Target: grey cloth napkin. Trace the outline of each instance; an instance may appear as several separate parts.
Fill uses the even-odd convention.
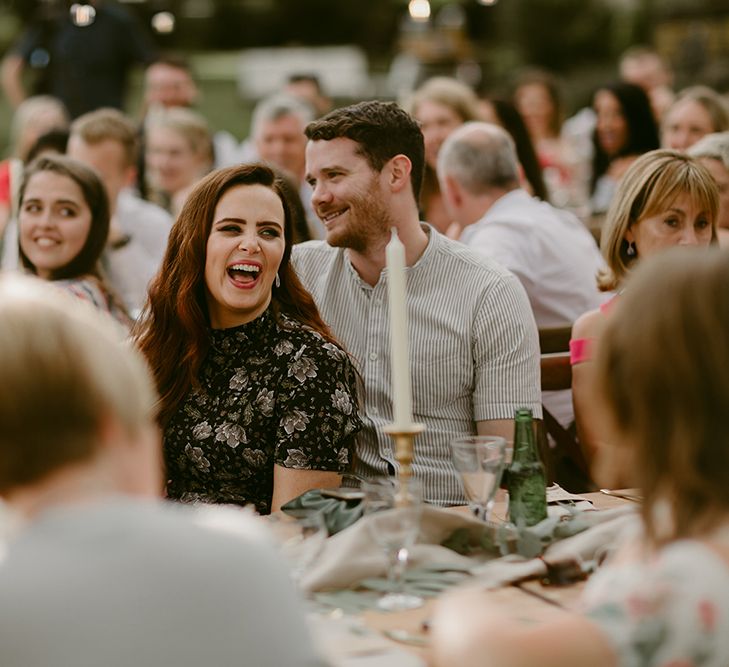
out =
[[[547,576],[551,573],[569,571],[586,575],[593,571],[608,551],[617,548],[626,536],[633,535],[640,520],[636,507],[628,506],[596,512],[582,513],[581,518],[586,519],[589,527],[571,536],[554,542],[547,547],[541,557],[528,559],[517,555],[511,555],[495,559],[473,567],[470,571],[476,579],[475,583],[488,589],[495,588],[525,580]]]
[[[496,587],[522,580],[547,575],[548,568],[575,563],[582,567],[610,544],[614,544],[619,534],[629,525],[633,525],[638,519],[635,508],[628,507],[596,512],[581,512],[575,515],[575,529],[581,532],[551,544],[540,558],[529,559],[516,555],[501,557],[496,547],[487,547],[498,543],[497,527],[486,525],[468,514],[426,505],[423,510],[419,540],[410,550],[410,566],[414,569],[423,568],[432,571],[468,571],[487,587]],[[364,579],[386,576],[387,560],[384,550],[374,541],[373,532],[377,515],[363,517],[360,521],[328,539],[319,557],[303,576],[301,582],[302,588],[310,592],[352,588]],[[465,556],[441,545],[456,532],[473,546],[475,553]],[[552,525],[550,535],[555,532]]]
[[[349,527],[328,539],[317,560],[302,577],[301,586],[306,591],[330,590],[350,587],[367,578],[385,576],[387,568],[387,558],[384,550],[374,541],[373,532],[378,515],[367,515]],[[419,540],[410,550],[410,566],[415,567],[427,564],[462,569],[472,567],[474,561],[440,545],[456,530],[463,529],[476,541],[484,530],[484,523],[465,513],[451,511],[431,506],[424,506],[422,515]]]

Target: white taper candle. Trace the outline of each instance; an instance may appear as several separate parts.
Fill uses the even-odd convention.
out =
[[[408,336],[406,298],[405,250],[395,228],[392,228],[392,237],[386,248],[386,261],[387,265],[391,350],[391,373],[394,421],[395,426],[407,429],[412,423],[410,372],[408,345]]]

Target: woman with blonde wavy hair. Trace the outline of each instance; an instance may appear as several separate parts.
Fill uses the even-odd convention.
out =
[[[679,152],[667,150],[654,150],[638,158],[626,173],[619,186],[606,218],[601,240],[601,250],[607,266],[597,277],[598,286],[602,291],[619,293],[625,280],[638,261],[673,246],[706,246],[717,241],[718,192],[713,177],[697,160]],[[588,389],[594,380],[593,360],[595,347],[607,320],[606,315],[614,302],[612,298],[598,310],[587,312],[574,323],[570,345],[572,368],[572,387],[577,425],[581,443],[588,457],[592,454],[596,443]]]

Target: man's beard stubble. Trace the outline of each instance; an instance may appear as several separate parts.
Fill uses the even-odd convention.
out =
[[[346,248],[359,253],[364,253],[374,245],[382,244],[383,239],[389,238],[390,229],[394,226],[394,221],[382,201],[377,183],[374,179],[364,194],[354,196],[350,198],[348,214],[349,220],[346,226],[327,235],[327,241],[331,246]]]

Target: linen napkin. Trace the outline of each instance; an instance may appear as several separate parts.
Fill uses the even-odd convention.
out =
[[[440,571],[468,571],[488,587],[496,587],[520,580],[547,575],[549,568],[584,566],[609,544],[614,543],[619,533],[637,520],[636,508],[628,507],[598,512],[576,512],[568,518],[552,517],[529,529],[518,531],[512,526],[512,547],[535,556],[545,552],[541,558],[531,558],[516,554],[501,557],[505,538],[504,527],[481,522],[465,513],[425,505],[422,516],[419,540],[410,550],[409,567]],[[332,590],[353,587],[365,579],[385,576],[387,568],[387,558],[382,548],[375,542],[373,530],[377,529],[377,514],[363,518],[327,540],[318,558],[302,576],[301,587],[308,592]],[[460,553],[442,544],[456,545]]]
[[[474,566],[470,571],[476,578],[478,584],[488,589],[495,588],[529,579],[545,577],[561,581],[584,578],[596,568],[609,551],[617,548],[629,536],[633,536],[640,524],[640,520],[637,508],[628,506],[597,512],[587,512],[577,515],[584,523],[584,529],[563,539],[557,539],[548,545],[541,556],[527,559],[516,554],[507,556]],[[547,520],[536,526],[537,532],[540,526],[551,520]]]
[[[377,514],[362,517],[359,521],[329,538],[316,561],[302,577],[301,586],[306,592],[349,588],[365,578],[384,576],[387,568],[386,552],[374,541],[373,531],[377,529]],[[457,569],[470,568],[474,562],[470,559],[440,544],[461,528],[474,544],[479,543],[486,525],[465,513],[450,511],[441,508],[425,505],[422,512],[419,542],[409,549],[411,567],[417,567],[421,564],[451,566]]]
[[[362,499],[358,497],[344,498],[336,498],[331,496],[331,491],[319,489],[314,489],[305,492],[282,506],[281,510],[285,513],[298,519],[306,517],[313,513],[319,513],[323,516],[329,535],[333,535],[348,527],[360,519],[363,513]]]

